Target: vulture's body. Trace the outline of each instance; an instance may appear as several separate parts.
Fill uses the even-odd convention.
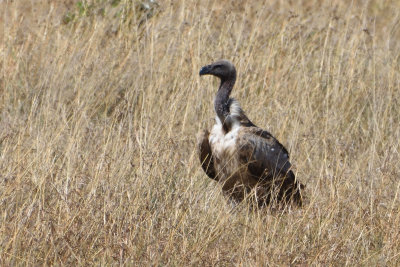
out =
[[[286,149],[268,132],[254,125],[247,117],[236,100],[229,97],[236,79],[236,71],[233,65],[228,61],[222,60],[202,68],[200,75],[210,74],[221,78],[221,83],[214,104],[216,114],[216,123],[210,132],[203,130],[198,136],[199,156],[203,169],[209,177],[220,182],[224,193],[238,203],[247,197],[252,198],[261,206],[267,205],[272,201],[287,203],[292,200],[300,206],[302,202],[300,191],[301,184],[296,180],[294,174],[290,169],[289,155]]]

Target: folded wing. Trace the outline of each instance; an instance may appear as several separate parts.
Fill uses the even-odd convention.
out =
[[[238,139],[238,148],[239,158],[242,164],[248,164],[248,171],[254,176],[259,177],[259,179],[266,179],[275,176],[285,176],[290,171],[291,165],[289,161],[289,154],[285,147],[281,144],[268,132],[256,127],[244,127]]]
[[[291,164],[289,161],[289,154],[285,147],[281,144],[268,132],[256,127],[244,127],[238,140],[238,151],[241,164],[248,164],[248,172],[253,178],[258,180],[260,183],[265,184],[275,185],[278,191],[277,196],[278,201],[282,200],[289,201],[292,199],[300,206],[302,205],[302,199],[300,189],[305,187],[297,181],[296,181],[294,173],[290,170]]]
[[[217,177],[214,165],[214,161],[211,149],[209,142],[209,132],[206,130],[204,130],[199,133],[197,137],[198,147],[198,154],[201,164],[202,168],[207,175],[208,176],[212,179],[217,180]]]

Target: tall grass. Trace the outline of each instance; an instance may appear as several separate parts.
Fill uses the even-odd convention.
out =
[[[61,2],[22,1],[2,1],[4,37],[1,49],[2,78],[0,92],[0,261],[2,265],[64,264],[68,265],[107,264],[192,266],[207,265],[241,265],[245,266],[276,265],[396,266],[400,264],[400,106],[400,1],[307,1],[290,4],[286,1],[194,1],[190,0],[160,1],[149,10],[140,6],[143,2],[119,1],[83,1],[66,9],[60,9]],[[232,209],[222,195],[220,186],[205,176],[196,155],[195,136],[198,130],[212,127],[214,114],[212,102],[218,85],[214,78],[198,78],[199,67],[221,58],[232,60],[238,69],[238,80],[233,93],[254,123],[272,132],[289,150],[296,175],[306,186],[304,208],[280,212],[267,209],[249,212],[245,205]]]

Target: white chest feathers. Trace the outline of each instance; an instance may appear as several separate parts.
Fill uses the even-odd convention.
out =
[[[236,143],[238,135],[240,128],[240,123],[234,123],[232,128],[229,132],[225,134],[222,124],[218,117],[216,117],[216,123],[213,127],[210,134],[209,139],[210,146],[212,150],[213,155],[219,158],[223,158],[227,156],[232,156],[236,151]]]

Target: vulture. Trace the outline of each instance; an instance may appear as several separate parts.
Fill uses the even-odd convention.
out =
[[[223,193],[234,203],[238,203],[246,199],[251,199],[259,207],[263,207],[273,203],[285,205],[291,203],[301,206],[302,202],[301,190],[305,186],[297,181],[291,167],[289,160],[289,154],[285,147],[267,131],[260,128],[253,124],[244,113],[238,101],[229,97],[236,80],[236,70],[233,64],[226,60],[219,60],[200,69],[200,76],[207,75],[212,75],[220,78],[220,85],[214,101],[214,107],[216,114],[216,122],[211,131],[205,130],[200,131],[197,136],[198,148],[198,153],[202,168],[208,177],[217,181],[222,185]]]

